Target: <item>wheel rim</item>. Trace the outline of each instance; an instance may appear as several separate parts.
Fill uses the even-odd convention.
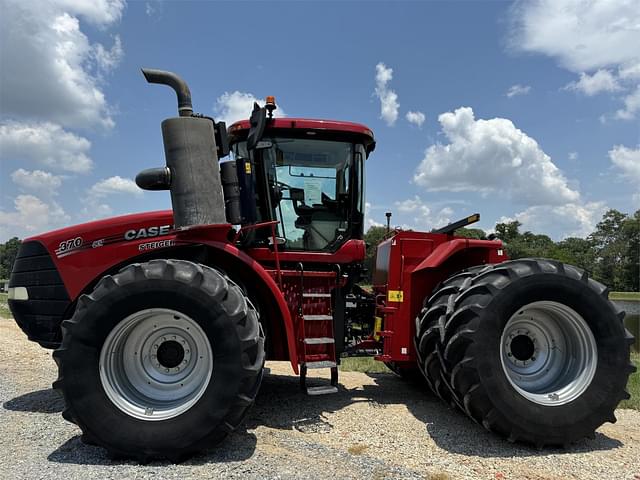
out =
[[[101,350],[99,366],[102,385],[111,402],[123,412],[135,418],[150,421],[166,420],[184,413],[198,401],[208,386],[213,370],[213,355],[209,340],[200,326],[188,316],[174,310],[154,308],[142,310],[125,318],[110,332]]]
[[[527,305],[519,309],[508,321],[501,336],[500,347],[502,367],[509,381],[516,391],[529,400],[540,405],[553,406],[564,405],[578,398],[588,387],[593,379],[597,365],[597,348],[594,336],[584,318],[568,306],[552,301],[539,301]]]

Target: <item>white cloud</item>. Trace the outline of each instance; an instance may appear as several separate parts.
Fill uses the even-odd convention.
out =
[[[0,101],[4,115],[15,118],[29,118],[52,122],[68,127],[82,127],[100,126],[108,128],[113,126],[109,105],[101,88],[97,72],[113,68],[122,55],[122,47],[118,36],[113,47],[109,49],[98,43],[92,45],[80,26],[80,17],[104,29],[120,19],[125,2],[118,0],[104,0],[94,1],[64,0],[41,2],[6,0],[3,4],[3,13],[0,17],[0,57],[2,61],[0,72]]]
[[[511,86],[508,90],[506,94],[507,97],[511,98],[515,96],[521,95],[525,95],[529,94],[531,90],[531,86],[525,86],[518,84]]]
[[[423,113],[419,111],[413,112],[415,111],[408,111],[406,114],[406,120],[411,123],[417,125],[415,126],[421,127],[424,122],[426,118],[424,114],[425,113]]]
[[[565,86],[565,89],[578,91],[588,96],[593,96],[602,92],[613,92],[621,90],[621,87],[613,74],[609,70],[603,69],[597,70],[592,76],[581,71],[579,81],[571,82]]]
[[[265,100],[259,99],[250,93],[235,91],[230,93],[226,92],[217,99],[214,110],[216,121],[224,121],[228,127],[235,122],[242,120],[248,120],[251,114],[255,101],[262,107]],[[286,114],[279,104],[274,112],[274,117],[285,117]]]
[[[63,226],[69,222],[70,218],[58,204],[54,202],[45,203],[39,198],[33,195],[18,195],[14,201],[14,210],[9,212],[0,209],[0,241],[3,241],[13,236],[17,236],[20,238],[40,232]]]
[[[10,121],[0,124],[0,157],[4,160],[27,160],[42,164],[54,169],[77,173],[86,173],[91,170],[93,163],[87,154],[91,146],[90,142],[86,139],[64,130],[58,125],[51,123],[24,123]]]
[[[382,223],[375,221],[372,217],[371,211],[373,208],[371,203],[369,202],[365,202],[365,218],[364,229],[366,232],[369,228],[374,227],[380,227],[384,226]]]
[[[128,194],[137,196],[141,196],[143,192],[136,184],[133,180],[127,178],[123,178],[119,176],[113,176],[98,182],[89,189],[89,193],[91,197],[98,198],[104,197],[108,195],[119,194]]]
[[[621,0],[613,2],[587,2],[575,0],[529,0],[516,3],[512,11],[512,42],[514,47],[525,51],[541,53],[558,59],[561,65],[574,72],[590,71],[613,65],[624,65],[637,63],[639,58],[640,30],[638,24],[640,13],[637,0]]]
[[[622,145],[615,145],[608,153],[611,162],[622,171],[624,176],[628,177],[632,181],[636,182],[636,185],[640,184],[640,146],[635,149],[629,148]]]
[[[608,208],[604,202],[590,202],[585,204],[570,203],[563,205],[539,205],[530,207],[519,213],[515,214],[512,218],[502,217],[499,222],[517,220],[521,222],[523,231],[529,230],[535,233],[545,232],[557,240],[569,237],[585,237],[594,231],[596,225]]]
[[[23,189],[50,195],[55,195],[62,184],[62,177],[40,170],[28,171],[21,168],[12,173],[11,177],[14,183]]]
[[[430,191],[473,191],[485,193],[496,192],[517,202],[530,205],[543,204],[554,205],[579,201],[580,193],[569,186],[568,181],[534,139],[515,127],[511,121],[503,118],[481,119],[475,120],[472,108],[463,107],[454,111],[441,114],[438,118],[443,132],[449,143],[432,145],[426,150],[424,158],[415,172],[414,181]]]
[[[417,195],[412,198],[400,201],[394,203],[400,214],[408,215],[412,217],[412,221],[408,226],[408,228],[419,230],[423,230],[437,228],[444,226],[451,223],[451,217],[454,212],[452,208],[448,207],[444,207],[438,210],[433,207],[428,205]]]
[[[96,61],[97,66],[100,71],[107,73],[112,71],[121,61],[124,55],[124,51],[122,47],[120,36],[116,35],[114,40],[114,44],[110,49],[106,49],[102,44],[95,44],[93,51],[93,55]]]
[[[398,99],[398,95],[391,89],[387,86],[393,77],[393,69],[386,66],[384,63],[381,62],[376,65],[376,82],[375,95],[379,98],[381,106],[381,113],[380,117],[390,126],[394,125],[398,117],[399,106]]]
[[[511,8],[511,46],[517,50],[538,53],[557,59],[560,65],[572,72],[580,74],[579,81],[570,83],[567,87],[591,95],[601,92],[626,92],[625,108],[617,111],[615,118],[627,120],[633,119],[640,108],[640,93],[633,93],[640,79],[640,14],[637,0],[600,1],[558,0],[521,0]]]
[[[615,117],[619,119],[628,120],[634,119],[636,114],[640,109],[640,84],[635,91],[625,96],[624,101],[624,108],[616,111]]]
[[[579,157],[579,156],[578,152],[573,151],[568,153],[568,159],[572,161],[576,161]]]

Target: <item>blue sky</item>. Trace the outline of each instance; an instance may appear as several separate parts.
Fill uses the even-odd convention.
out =
[[[195,110],[227,121],[248,115],[253,99],[275,94],[281,112],[288,116],[348,120],[367,124],[376,134],[377,147],[367,164],[368,225],[384,222],[384,211],[393,211],[393,225],[427,230],[477,211],[482,215],[481,227],[490,230],[497,221],[518,218],[526,228],[558,238],[587,235],[608,207],[630,212],[640,207],[640,16],[635,0],[595,4],[571,0],[510,2],[145,2],[61,0],[43,3],[2,0],[4,14],[0,22],[0,242],[14,235],[22,237],[69,224],[124,213],[170,207],[167,192],[141,192],[131,181],[141,169],[164,164],[159,121],[175,114],[175,101],[169,89],[146,84],[138,69],[143,66],[173,70],[185,78],[191,87]]]

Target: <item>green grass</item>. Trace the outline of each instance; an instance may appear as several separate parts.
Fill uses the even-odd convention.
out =
[[[5,318],[12,318],[11,312],[10,311],[8,307],[7,300],[8,294],[4,293],[0,293],[0,317]]]
[[[391,373],[389,369],[385,366],[383,362],[377,361],[370,357],[351,357],[342,359],[340,367],[340,371],[354,371],[366,373]]]
[[[609,297],[610,300],[619,300],[636,301],[640,301],[640,292],[610,292]]]
[[[640,353],[636,352],[632,352],[632,361],[638,370],[630,376],[627,386],[627,390],[630,394],[631,398],[622,402],[619,406],[619,408],[623,408],[634,409],[640,411]]]

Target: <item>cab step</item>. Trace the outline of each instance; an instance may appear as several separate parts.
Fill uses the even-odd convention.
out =
[[[304,339],[304,343],[309,345],[330,344],[336,343],[334,342],[336,341],[332,338],[326,337],[312,337],[310,338],[306,338]]]

